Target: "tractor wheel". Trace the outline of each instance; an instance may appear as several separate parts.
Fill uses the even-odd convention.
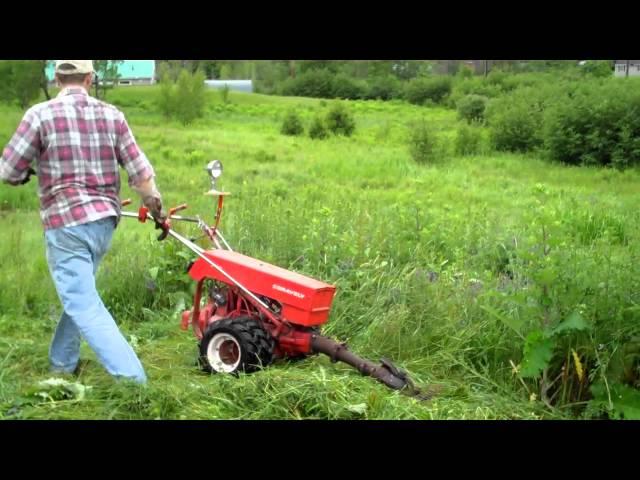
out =
[[[227,373],[236,374],[240,372],[250,373],[269,365],[273,359],[273,352],[275,341],[259,322],[248,316],[216,321],[209,325],[200,343],[200,362],[203,369],[210,373]]]

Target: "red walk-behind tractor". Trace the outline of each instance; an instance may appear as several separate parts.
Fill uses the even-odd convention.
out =
[[[122,212],[123,216],[138,218],[141,223],[150,219],[161,232],[159,241],[170,235],[200,257],[189,265],[188,274],[197,282],[193,308],[183,313],[181,327],[186,331],[190,325],[199,342],[200,363],[204,370],[213,373],[253,372],[281,358],[298,359],[317,353],[325,353],[333,362],[342,361],[358,369],[362,374],[371,376],[392,388],[422,399],[428,398],[429,394],[423,394],[414,386],[407,374],[384,358],[379,365],[361,358],[348,350],[345,343],[339,343],[321,334],[320,327],[327,322],[336,290],[334,286],[244,255],[232,250],[218,227],[224,199],[229,193],[216,190],[216,181],[222,173],[222,164],[216,160],[207,165],[213,188],[205,194],[218,199],[215,223],[209,226],[198,217],[179,216],[174,214],[188,207],[184,204],[169,210],[167,220],[162,224],[154,220],[145,207],[141,207],[138,213]],[[170,222],[175,220],[195,222],[216,248],[206,250],[173,230]],[[127,199],[122,206],[131,202]]]

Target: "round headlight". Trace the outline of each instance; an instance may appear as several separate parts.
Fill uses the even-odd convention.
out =
[[[206,169],[211,177],[214,180],[218,178],[222,175],[223,169],[222,163],[218,160],[213,160],[215,161],[211,161],[207,166]]]

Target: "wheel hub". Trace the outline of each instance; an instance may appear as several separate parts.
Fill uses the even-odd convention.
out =
[[[241,357],[240,346],[238,342],[232,335],[225,333],[220,333],[213,336],[207,348],[207,358],[212,368],[218,372],[230,373],[235,371],[239,365]]]

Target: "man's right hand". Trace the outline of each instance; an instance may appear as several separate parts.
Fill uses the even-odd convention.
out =
[[[164,224],[167,218],[167,214],[162,207],[162,202],[160,196],[151,195],[144,198],[143,201],[144,206],[149,210],[149,212],[157,223]]]
[[[27,184],[30,181],[31,177],[31,176],[36,174],[36,172],[33,168],[29,168],[27,175],[24,180],[21,181],[20,184],[23,185]]]

